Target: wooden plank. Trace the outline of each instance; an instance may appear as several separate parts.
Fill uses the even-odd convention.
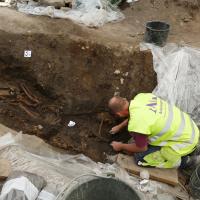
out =
[[[130,173],[137,175],[139,175],[141,170],[148,170],[148,171],[150,175],[150,179],[158,181],[172,185],[178,185],[179,181],[178,180],[178,170],[176,169],[164,169],[141,167],[135,164],[133,157],[134,156],[130,156],[122,154],[118,154],[117,161],[118,164],[123,168],[124,168]]]
[[[0,162],[0,181],[5,180],[9,175],[11,171],[11,165],[9,161],[7,160],[1,159]]]

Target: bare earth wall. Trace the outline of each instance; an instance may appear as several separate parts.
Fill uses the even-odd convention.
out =
[[[120,46],[116,48],[110,48],[99,44],[72,38],[68,36],[58,36],[37,34],[27,35],[21,35],[7,34],[0,32],[1,41],[0,42],[0,59],[1,73],[30,80],[32,85],[39,88],[49,97],[53,99],[58,103],[63,106],[64,113],[69,114],[95,112],[104,110],[108,100],[115,92],[120,92],[120,95],[130,98],[139,92],[150,92],[155,87],[156,81],[156,77],[152,67],[152,57],[150,52],[140,52],[132,48],[124,49]],[[24,50],[32,50],[32,58],[24,58]],[[114,74],[115,70],[119,70],[121,74]]]
[[[18,131],[22,130],[25,133],[38,135],[43,138],[49,143],[60,148],[64,148],[70,152],[83,153],[100,162],[106,158],[106,153],[111,153],[111,148],[109,144],[113,140],[121,140],[116,136],[111,136],[107,133],[114,123],[105,112],[107,111],[107,102],[109,98],[113,96],[115,92],[130,99],[136,94],[140,92],[151,92],[156,84],[156,77],[152,65],[152,56],[150,52],[141,52],[137,49],[129,48],[121,46],[115,47],[110,47],[78,38],[71,37],[67,35],[29,34],[13,34],[0,31],[0,75],[2,78],[0,82],[0,86],[10,85],[18,90],[18,95],[9,99],[0,100],[0,122]],[[30,103],[27,104],[27,98],[19,86],[25,82],[39,97],[41,103],[36,107],[32,107]],[[24,58],[24,50],[32,50],[32,58]],[[67,127],[67,123],[70,119],[77,123],[75,127],[71,129]],[[26,100],[21,108],[21,98]],[[120,74],[114,74],[115,70],[120,70]],[[31,110],[35,114],[29,114]],[[39,129],[40,124],[43,128]]]

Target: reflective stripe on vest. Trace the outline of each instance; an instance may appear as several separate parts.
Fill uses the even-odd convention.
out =
[[[186,142],[182,143],[179,143],[172,146],[173,149],[178,151],[179,150],[180,150],[187,147],[187,146],[191,146],[193,144],[195,137],[195,131],[194,124],[191,118],[190,117],[190,121],[192,129],[192,133],[190,139],[186,144]]]
[[[177,131],[173,137],[173,138],[171,139],[176,140],[179,138],[180,138],[180,137],[182,134],[185,127],[185,119],[184,114],[181,110],[180,112],[181,118],[181,122],[179,127]]]
[[[166,134],[168,134],[168,132],[170,129],[174,119],[174,112],[173,108],[174,106],[170,104],[168,104],[168,115],[164,128],[157,134],[151,137],[150,135],[149,139],[150,143],[153,143],[154,145],[161,146],[167,146],[168,143],[172,141],[177,141],[177,144],[171,145],[170,146],[176,151],[182,151],[180,150],[188,147],[188,148],[194,143],[195,135],[195,130],[193,122],[191,118],[189,117],[191,128],[192,128],[191,133],[190,139],[187,141],[182,141],[184,142],[179,141],[179,139],[182,135],[185,127],[186,126],[185,117],[183,112],[179,110],[180,116],[180,120],[181,118],[180,124],[177,130],[172,137],[169,137],[167,141],[159,141],[160,137]]]
[[[177,130],[172,137],[168,138],[170,139],[166,141],[161,141],[159,142],[160,137],[166,134],[168,134],[168,132],[170,129],[174,119],[174,113],[173,106],[170,104],[168,104],[168,115],[164,128],[157,134],[152,137],[149,137],[150,144],[151,143],[152,143],[157,146],[168,146],[167,144],[170,142],[175,141],[173,142],[177,141],[177,143],[169,146],[173,149],[178,152],[179,152],[183,149],[189,148],[191,149],[195,141],[195,127],[194,123],[190,117],[189,118],[191,129],[191,135],[189,140],[187,141],[179,141],[179,139],[182,135],[185,127],[186,125],[185,114],[181,111],[179,109],[180,116],[180,120],[181,118],[180,124]]]
[[[185,127],[185,120],[184,113],[182,111],[178,111],[180,112],[181,122],[177,131],[174,135],[171,140],[175,141],[179,139],[181,136]],[[165,142],[161,142],[160,145],[160,146],[164,146],[169,142],[163,141]]]
[[[150,142],[154,142],[158,139],[170,129],[173,119],[173,106],[170,104],[168,104],[168,116],[165,127],[157,134],[154,136],[149,138]]]

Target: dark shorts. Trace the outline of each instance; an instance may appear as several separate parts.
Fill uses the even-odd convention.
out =
[[[153,146],[149,145],[147,151],[143,152],[135,153],[134,156],[136,162],[138,165],[139,160],[140,162],[144,162],[144,159],[143,158],[147,155],[154,152],[158,151],[162,148],[158,146]],[[180,168],[183,169],[187,168],[188,166],[187,167],[188,154],[187,156],[183,156],[181,159],[181,163]]]

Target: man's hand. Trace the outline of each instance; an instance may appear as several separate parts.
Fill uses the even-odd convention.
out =
[[[121,126],[119,125],[115,126],[109,131],[110,134],[114,134],[118,133],[121,129]]]
[[[128,119],[125,119],[124,121],[116,126],[114,126],[110,131],[109,130],[110,134],[115,134],[119,132],[120,130],[128,125]]]
[[[118,142],[114,141],[111,143],[111,145],[115,151],[121,151],[122,149],[123,142],[122,144],[122,142]]]

